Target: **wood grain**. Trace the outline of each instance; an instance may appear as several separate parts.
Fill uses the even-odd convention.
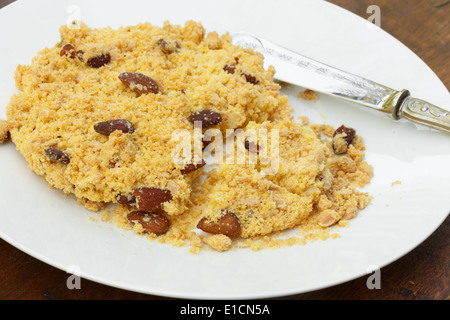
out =
[[[274,299],[278,300],[355,299],[367,300],[376,299],[388,300],[395,299],[409,300],[416,299],[450,299],[450,275],[448,271],[450,266],[450,250],[449,243],[450,221],[448,217],[435,233],[413,251],[381,270],[381,289],[369,290],[366,285],[367,276],[329,288],[317,291]],[[381,8],[381,27],[401,41],[423,59],[445,84],[449,89],[450,81],[449,59],[450,55],[450,27],[449,23],[450,5],[442,5],[445,0],[432,0],[428,1],[416,0],[329,0],[333,3],[349,10],[365,18],[369,16],[366,12],[368,6],[375,4]],[[31,299],[43,300],[62,299],[83,299],[87,300],[104,299],[120,300],[129,299],[144,300],[167,299],[163,297],[142,294],[114,288],[83,279],[81,279],[81,290],[67,290],[66,281],[69,275],[42,262],[18,250],[4,241],[0,239],[0,300]],[[0,0],[0,7],[7,5],[11,0]]]
[[[381,16],[381,28],[389,33],[399,40],[419,56],[438,76],[447,88],[450,89],[450,69],[449,65],[450,55],[450,5],[449,1],[443,0],[429,0],[425,1],[421,0],[328,0],[332,3],[342,7],[364,18],[368,19],[371,13],[367,13],[367,8],[372,5],[376,5],[380,8]]]

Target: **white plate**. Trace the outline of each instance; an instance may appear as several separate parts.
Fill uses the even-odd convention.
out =
[[[58,191],[49,189],[45,181],[31,172],[22,158],[11,143],[0,148],[0,236],[14,246],[43,261],[63,270],[76,265],[84,278],[112,286],[145,293],[182,298],[262,298],[296,294],[335,285],[364,275],[371,266],[383,267],[410,251],[428,237],[448,215],[450,208],[450,137],[403,121],[395,122],[373,112],[321,95],[315,104],[296,99],[299,88],[292,87],[287,91],[297,114],[308,116],[315,122],[337,125],[344,123],[357,129],[367,142],[367,161],[375,167],[375,177],[367,190],[375,197],[371,205],[339,232],[342,238],[275,250],[252,251],[244,250],[223,253],[203,252],[197,255],[189,254],[187,248],[176,248],[150,242],[132,233],[119,230],[109,224],[91,222],[88,217],[93,216],[75,202]],[[166,19],[174,23],[183,23],[188,19],[200,20],[208,30],[251,32],[323,62],[369,78],[397,89],[407,88],[415,95],[445,108],[450,106],[449,92],[435,74],[412,52],[384,31],[367,27],[366,21],[342,9],[323,1],[210,1],[204,0],[172,1],[64,1],[19,1],[0,10],[0,105],[6,106],[14,89],[13,73],[18,63],[25,64],[41,49],[59,41],[58,28],[79,13],[82,20],[92,27],[130,25],[147,21],[160,26]],[[0,107],[0,117],[5,117],[5,109]],[[396,180],[402,181],[400,185],[390,186]]]

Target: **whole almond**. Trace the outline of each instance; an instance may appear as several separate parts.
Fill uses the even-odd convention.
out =
[[[195,123],[196,121],[201,122],[203,128],[204,127],[209,127],[214,126],[222,122],[222,118],[221,114],[215,111],[209,109],[205,109],[194,113],[194,114],[188,117],[188,119],[191,123]]]
[[[117,130],[124,132],[122,133],[127,133],[131,134],[134,132],[134,128],[130,121],[129,121],[125,119],[113,119],[115,120],[103,121],[105,122],[100,122],[94,125],[94,130],[98,133],[105,135],[109,135],[113,132]]]
[[[110,63],[111,59],[111,57],[109,53],[103,53],[98,56],[88,59],[87,64],[88,65],[91,67],[95,68],[99,68],[105,65]]]
[[[156,94],[159,92],[159,87],[156,81],[149,77],[143,74],[135,72],[136,73],[127,72],[119,74],[119,78],[123,83],[129,87],[135,92],[139,94],[147,94],[151,93]]]
[[[169,230],[170,222],[168,218],[161,214],[153,212],[135,211],[128,214],[127,218],[133,226],[137,222],[141,224],[144,229],[147,233],[153,233],[159,235],[166,233]]]
[[[150,212],[160,209],[163,203],[172,200],[172,196],[170,191],[157,188],[152,188],[142,187],[134,190],[133,193],[136,199],[137,206],[138,210]]]
[[[192,164],[189,164],[183,169],[181,171],[182,174],[187,174],[197,170],[201,168],[206,165],[206,163],[203,159],[202,161],[196,164],[190,163]]]
[[[217,234],[221,234],[225,235],[229,237],[236,237],[240,235],[241,231],[241,225],[237,216],[233,213],[227,210],[226,210],[224,215],[216,221],[212,221],[208,218],[204,217],[201,219],[197,225],[197,229],[198,228],[208,233]]]
[[[63,150],[56,148],[52,147],[48,147],[44,149],[44,152],[49,159],[53,161],[62,162],[60,163],[66,164],[70,163],[70,158]]]

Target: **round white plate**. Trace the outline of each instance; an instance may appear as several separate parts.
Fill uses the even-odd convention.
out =
[[[133,233],[120,230],[109,224],[91,221],[89,217],[96,217],[57,190],[50,190],[45,181],[30,171],[25,161],[10,143],[0,147],[0,237],[31,255],[62,270],[78,270],[84,278],[112,286],[144,293],[181,298],[218,299],[262,298],[296,294],[335,285],[364,275],[374,266],[383,267],[409,252],[429,236],[445,219],[450,209],[450,136],[402,121],[396,122],[374,112],[321,95],[316,103],[302,101],[295,97],[300,89],[292,86],[286,90],[297,115],[307,115],[314,123],[345,124],[355,128],[367,143],[367,161],[374,166],[375,176],[367,190],[375,197],[372,204],[349,223],[349,227],[338,229],[341,238],[274,250],[253,251],[240,250],[223,253],[205,251],[197,255],[189,254],[186,247],[176,248],[149,241]],[[409,89],[413,95],[445,108],[450,108],[449,92],[434,73],[411,51],[388,34],[378,28],[369,28],[365,20],[324,1],[265,1],[257,0],[209,1],[205,0],[177,1],[94,1],[19,1],[0,10],[0,117],[5,118],[5,106],[15,91],[13,76],[17,64],[28,64],[38,51],[59,41],[58,27],[78,16],[91,27],[130,25],[147,21],[160,26],[164,20],[180,24],[189,19],[201,21],[208,31],[248,31],[323,62],[363,76],[397,89]],[[392,181],[402,181],[393,187]]]

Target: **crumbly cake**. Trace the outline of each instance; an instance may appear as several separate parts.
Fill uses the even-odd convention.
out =
[[[279,94],[280,86],[274,82],[274,67],[264,70],[262,54],[232,45],[228,34],[207,33],[200,23],[188,20],[183,27],[166,22],[161,28],[147,23],[113,29],[92,29],[83,24],[78,28],[61,27],[61,42],[40,52],[28,66],[18,66],[16,73],[16,86],[22,92],[13,96],[7,108],[8,123],[0,122],[0,142],[9,134],[33,171],[45,178],[51,186],[73,195],[89,210],[98,211],[104,220],[114,221],[123,227],[173,245],[191,244],[193,253],[204,246],[223,252],[237,246],[259,248],[300,242],[291,239],[281,242],[272,235],[279,231],[295,228],[328,232],[328,228],[353,217],[370,202],[370,196],[357,190],[371,181],[372,169],[364,160],[364,143],[352,128],[311,125],[305,117],[301,124],[294,122],[287,97]],[[205,161],[191,158],[176,163],[172,154],[180,142],[172,138],[175,131],[183,130],[195,138],[194,129],[200,123],[204,148],[208,149],[207,129],[217,129],[227,137],[227,130],[245,128],[235,134],[245,162],[226,162],[203,176]],[[112,211],[105,209],[110,202],[116,205]],[[263,139],[263,133],[269,133],[267,140]]]
[[[240,236],[245,238],[264,235],[296,226],[312,212],[314,204],[318,201],[318,197],[329,190],[332,184],[332,177],[326,165],[326,157],[329,152],[328,148],[319,140],[313,130],[290,121],[284,121],[258,123],[252,122],[247,126],[244,134],[253,131],[254,136],[240,139],[247,149],[246,154],[246,164],[224,164],[211,174],[203,188],[204,200],[203,216],[212,221],[219,219],[226,213],[233,213],[241,226]],[[274,142],[270,134],[267,141],[259,136],[266,132],[273,132],[277,130],[277,155],[270,154]],[[258,153],[257,162],[252,166],[249,156]],[[271,159],[280,162],[275,166],[264,158]]]
[[[44,177],[52,187],[74,195],[90,209],[101,208],[108,202],[119,203],[120,197],[131,199],[138,188],[151,188],[171,193],[161,207],[167,215],[178,215],[185,211],[190,196],[192,180],[202,171],[183,174],[184,166],[174,164],[170,155],[177,142],[170,138],[175,130],[194,130],[189,116],[206,109],[221,115],[221,121],[212,127],[223,129],[243,126],[250,121],[261,121],[289,117],[290,108],[286,97],[279,94],[279,86],[273,82],[274,69],[263,70],[263,56],[231,44],[231,38],[226,34],[220,37],[214,32],[206,34],[201,24],[189,20],[183,27],[165,23],[162,28],[147,23],[116,29],[91,29],[84,25],[77,29],[61,27],[61,42],[50,48],[42,50],[29,66],[19,66],[16,73],[16,86],[22,92],[14,97],[6,108],[12,139],[34,172]],[[95,125],[112,120],[123,120],[133,132],[120,129],[109,133],[105,124],[100,132]]]
[[[181,215],[170,217],[170,227],[166,233],[157,237],[152,233],[147,236],[161,242],[179,246],[187,243],[191,245],[191,252],[197,252],[202,248],[212,248],[218,251],[225,251],[234,248],[247,247],[257,250],[264,248],[275,248],[288,245],[301,244],[314,240],[338,237],[338,234],[330,232],[330,226],[346,226],[348,220],[353,218],[370,203],[371,197],[368,193],[357,191],[369,183],[373,175],[372,167],[364,160],[364,143],[360,136],[355,135],[345,154],[336,154],[333,145],[333,137],[337,131],[334,127],[325,125],[302,125],[289,120],[258,123],[250,122],[244,132],[257,129],[278,130],[280,165],[277,171],[268,175],[259,158],[256,164],[250,161],[251,153],[257,151],[261,153],[271,142],[264,144],[260,141],[251,139],[252,135],[247,135],[240,140],[244,145],[246,162],[230,164],[224,163],[207,173],[204,182],[199,179],[195,180],[188,210]],[[121,206],[110,212],[105,212],[104,220],[115,221],[120,227],[131,228],[127,216],[131,209]],[[297,229],[299,234],[283,239],[283,233],[276,233],[288,229]],[[138,233],[145,233],[145,229],[139,223],[132,227]]]
[[[318,237],[323,237],[324,229],[355,217],[358,211],[365,208],[372,198],[366,193],[356,190],[369,183],[373,175],[372,167],[363,160],[365,148],[361,137],[355,136],[346,154],[336,154],[333,149],[332,136],[336,130],[330,126],[305,126],[289,120],[259,123],[250,122],[246,130],[266,129],[270,131],[279,130],[279,149],[280,165],[277,171],[272,174],[267,174],[260,162],[252,165],[248,158],[245,164],[223,164],[208,173],[205,181],[193,196],[191,209],[183,215],[173,220],[173,233],[169,232],[165,237],[167,242],[175,234],[179,240],[182,234],[184,238],[192,239],[191,231],[197,227],[207,232],[200,237],[202,241],[197,247],[207,244],[222,252],[233,241],[239,243],[239,238],[248,238],[264,236],[275,232],[298,227],[310,232],[314,229]],[[246,143],[246,156],[255,151],[262,153],[265,147],[257,141],[251,141],[258,146],[253,148],[250,143]],[[265,246],[279,246],[281,242],[274,238],[273,241],[263,240]],[[194,241],[199,236],[194,234]],[[217,238],[217,233],[223,236]],[[205,222],[211,223],[209,227]]]

